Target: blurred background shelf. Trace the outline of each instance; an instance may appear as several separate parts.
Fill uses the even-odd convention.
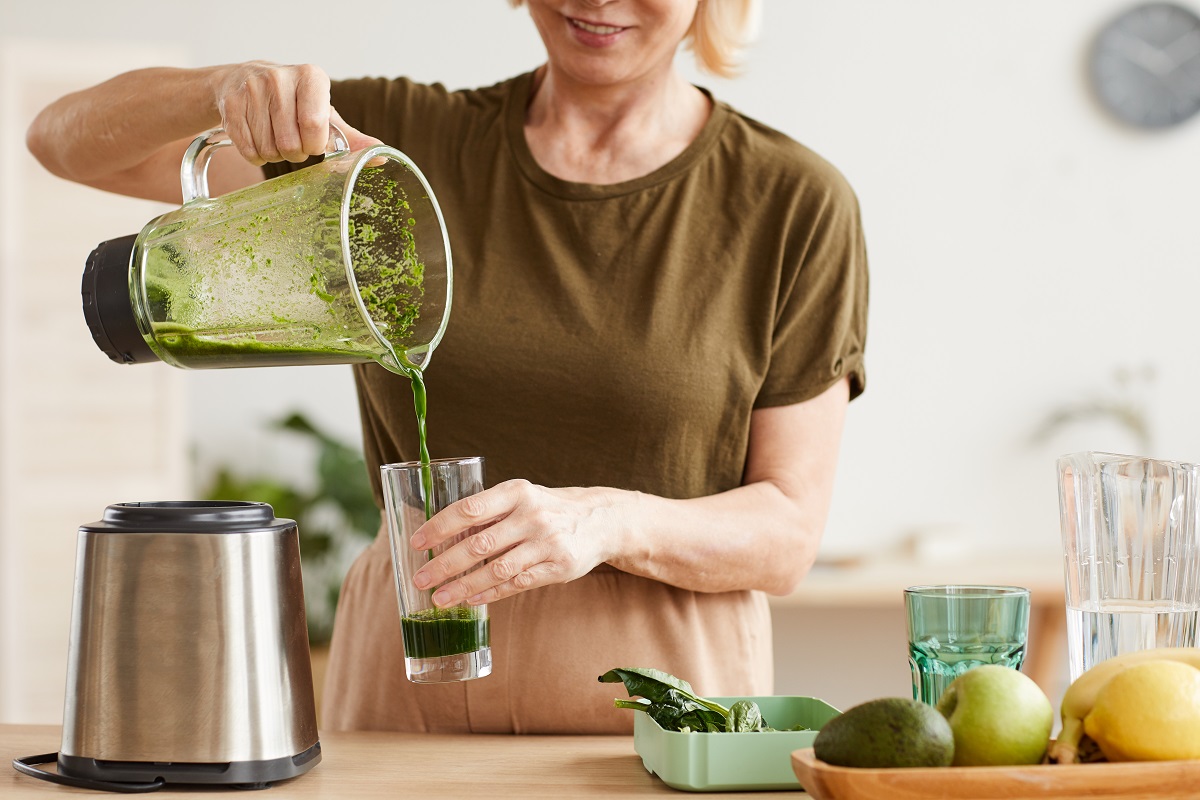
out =
[[[970,550],[947,557],[901,550],[857,557],[847,556],[816,566],[791,595],[770,598],[774,625],[776,693],[818,696],[843,709],[878,696],[911,696],[903,589],[920,584],[1018,585],[1031,590],[1030,630],[1024,669],[1056,703],[1067,684],[1065,613],[1061,553],[1056,550]]]

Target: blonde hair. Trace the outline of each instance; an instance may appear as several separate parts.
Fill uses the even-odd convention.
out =
[[[684,45],[694,53],[699,67],[704,70],[719,77],[730,78],[739,74],[741,51],[756,35],[760,11],[759,0],[699,0],[695,17],[683,41]],[[524,0],[507,0],[514,9],[524,5]]]

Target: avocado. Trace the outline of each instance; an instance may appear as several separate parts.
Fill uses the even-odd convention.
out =
[[[825,724],[814,739],[814,754],[820,760],[836,766],[867,768],[927,767],[949,766],[953,760],[954,738],[948,722],[935,708],[909,698],[881,698],[853,707]]]

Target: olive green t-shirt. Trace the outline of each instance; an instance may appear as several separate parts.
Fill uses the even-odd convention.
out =
[[[526,74],[485,89],[456,91],[397,78],[334,82],[331,101],[348,123],[407,153],[427,177],[444,214],[453,256],[454,294],[448,329],[426,368],[429,444],[432,457],[485,456],[488,485],[516,477],[547,486],[612,486],[680,499],[719,493],[742,483],[752,410],[806,401],[848,376],[853,398],[863,391],[868,275],[858,204],[848,183],[834,168],[802,145],[718,102],[697,139],[675,159],[649,175],[611,186],[565,182],[538,167],[522,131],[533,75]],[[355,366],[367,461],[378,500],[378,464],[418,458],[410,381],[374,365]],[[269,164],[269,176],[296,167]]]

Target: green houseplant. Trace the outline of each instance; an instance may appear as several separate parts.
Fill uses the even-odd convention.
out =
[[[342,581],[348,564],[375,536],[380,524],[380,513],[374,502],[363,457],[359,451],[327,434],[300,413],[292,413],[268,424],[272,430],[302,437],[316,446],[315,485],[311,491],[305,491],[277,478],[268,476],[240,476],[227,466],[219,468],[203,494],[208,500],[234,500],[266,502],[272,506],[277,517],[294,519],[298,526],[310,644],[317,647],[328,642],[332,634],[333,618]]]

